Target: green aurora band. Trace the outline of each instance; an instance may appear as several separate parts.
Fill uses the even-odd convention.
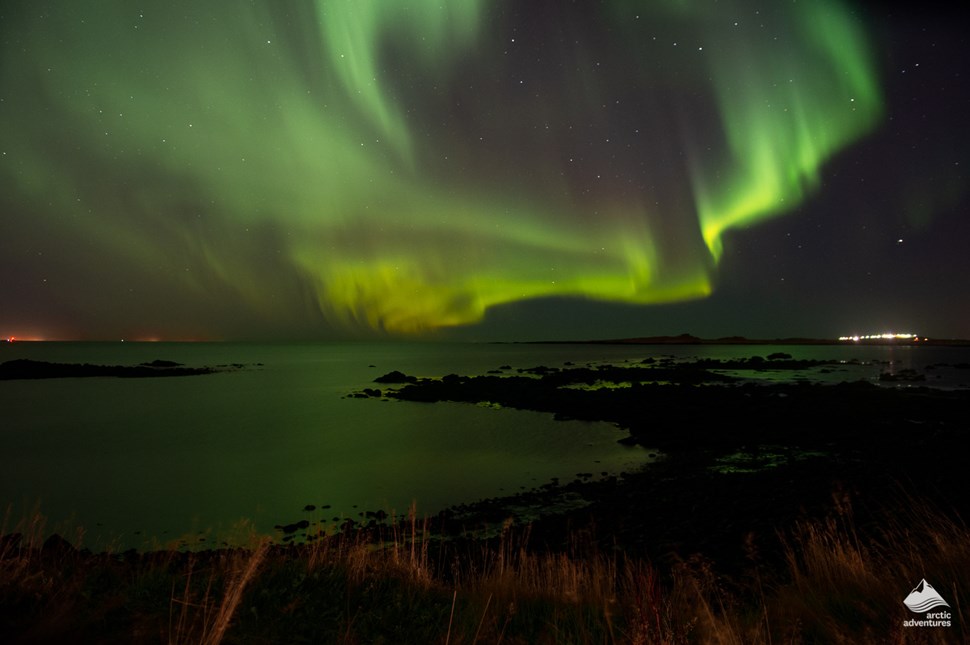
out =
[[[160,300],[175,299],[181,309],[226,302],[260,320],[302,320],[341,327],[408,333],[479,322],[491,306],[537,297],[578,297],[633,303],[660,303],[707,296],[712,290],[726,232],[789,211],[818,186],[821,165],[876,126],[883,110],[865,33],[844,5],[835,2],[769,3],[681,1],[592,3],[574,15],[542,15],[543,3],[502,3],[479,0],[329,0],[222,4],[180,0],[143,6],[106,0],[93,11],[75,2],[49,3],[44,10],[24,1],[4,10],[0,119],[4,139],[0,186],[25,217],[78,248],[64,273],[95,281],[116,271],[129,275]],[[116,275],[104,289],[123,289]]]

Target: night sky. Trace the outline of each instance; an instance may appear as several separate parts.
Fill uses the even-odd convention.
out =
[[[967,16],[947,3],[689,0],[570,2],[563,0],[253,0],[249,2],[6,0],[0,9],[0,336],[64,339],[337,339],[380,336],[483,340],[576,339],[670,334],[826,337],[893,330],[937,337],[970,337],[970,149]]]

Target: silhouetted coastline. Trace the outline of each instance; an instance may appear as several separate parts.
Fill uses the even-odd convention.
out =
[[[933,498],[942,507],[964,515],[970,512],[970,482],[960,453],[966,409],[970,409],[970,389],[942,390],[913,385],[922,374],[905,372],[879,382],[903,382],[902,387],[886,387],[863,381],[826,384],[808,382],[752,382],[721,371],[798,371],[841,365],[842,361],[796,360],[779,351],[768,358],[757,356],[730,360],[700,359],[685,362],[649,359],[633,365],[512,368],[481,376],[447,375],[437,378],[419,378],[396,372],[374,380],[397,389],[366,389],[357,396],[427,403],[450,401],[549,412],[559,419],[612,422],[630,433],[624,444],[658,452],[665,458],[638,471],[615,476],[579,472],[573,482],[554,482],[510,497],[482,500],[446,510],[437,516],[444,531],[459,534],[470,527],[509,521],[531,524],[532,535],[552,548],[562,548],[567,527],[596,526],[600,539],[624,551],[663,561],[675,554],[702,552],[725,564],[742,558],[741,544],[748,535],[766,536],[800,518],[819,517],[831,508],[833,492],[846,491],[865,499],[869,512],[893,503],[900,490]]]
[[[131,366],[117,365],[106,365],[46,362],[28,359],[16,359],[0,363],[0,380],[71,378],[97,378],[104,377],[137,378],[172,377],[210,374],[229,369],[242,369],[244,365],[238,364],[214,367],[189,367],[179,363],[159,359],[149,362]]]
[[[828,338],[793,337],[766,339],[757,339],[740,336],[733,336],[714,338],[701,338],[688,333],[672,336],[655,336],[609,339],[566,340],[546,341],[528,341],[532,344],[577,344],[610,345],[700,345],[781,346],[785,345],[794,346],[921,346],[958,347],[970,346],[970,339],[945,339],[920,336],[912,339],[888,338],[863,338],[856,340],[844,340]]]

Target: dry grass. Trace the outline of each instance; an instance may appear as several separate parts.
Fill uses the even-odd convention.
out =
[[[219,554],[214,562],[207,562],[207,571],[201,572],[206,580],[201,598],[197,598],[192,583],[197,557],[190,553],[181,592],[177,594],[174,580],[170,602],[168,642],[172,644],[199,643],[206,645],[217,645],[222,642],[247,586],[254,577],[268,550],[270,543],[266,540],[261,540],[249,549],[233,549]],[[213,588],[219,586],[219,579],[223,579],[221,598],[215,598]]]
[[[837,513],[823,522],[798,524],[787,544],[788,583],[778,589],[767,604],[773,618],[773,631],[787,638],[800,633],[817,642],[872,642],[895,643],[922,642],[970,642],[970,630],[964,618],[966,595],[970,588],[970,532],[962,521],[944,515],[925,500],[906,499],[901,506],[905,511],[886,516],[878,528],[863,538],[857,532],[848,500],[837,500]],[[951,628],[903,628],[902,621],[914,617],[902,603],[902,599],[924,578],[930,581],[949,603],[954,620]]]
[[[903,500],[904,513],[886,514],[880,522],[859,529],[847,500],[839,497],[829,518],[802,522],[781,534],[784,559],[770,566],[760,561],[752,546],[747,574],[729,579],[718,573],[716,564],[700,556],[691,556],[660,572],[648,562],[578,543],[563,553],[534,551],[528,531],[507,526],[501,538],[491,543],[468,541],[459,545],[432,539],[427,523],[414,515],[388,526],[378,540],[360,534],[323,536],[303,546],[278,547],[258,539],[248,547],[197,553],[166,551],[136,555],[89,554],[55,542],[43,543],[44,525],[39,515],[22,522],[0,544],[0,641],[9,642],[59,639],[191,643],[302,641],[306,642],[573,643],[673,644],[678,643],[915,643],[970,642],[966,619],[970,574],[970,532],[963,523],[917,500]],[[906,628],[902,622],[912,616],[901,601],[923,577],[930,581],[950,604],[951,628]]]

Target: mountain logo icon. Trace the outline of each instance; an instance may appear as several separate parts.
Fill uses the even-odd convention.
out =
[[[940,606],[944,606],[949,607],[949,605],[940,595],[930,583],[923,579],[909,594],[903,601],[907,608],[914,613],[923,613]]]

